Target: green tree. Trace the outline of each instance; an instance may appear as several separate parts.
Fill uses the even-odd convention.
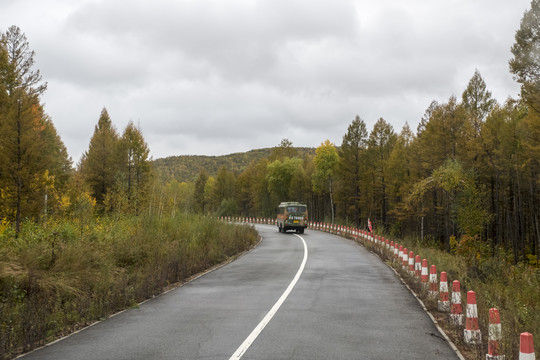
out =
[[[216,181],[214,189],[214,203],[221,206],[223,200],[230,199],[235,199],[236,193],[236,179],[235,174],[231,172],[224,166],[219,169],[217,174]],[[232,202],[227,202],[228,206]]]
[[[308,201],[308,196],[310,192],[311,184],[310,178],[307,174],[303,166],[298,166],[295,171],[292,178],[291,178],[289,190],[289,200],[305,203]]]
[[[315,169],[315,173],[313,174],[312,181],[313,187],[316,192],[321,193],[328,192],[329,196],[331,213],[331,220],[333,224],[335,220],[334,202],[333,197],[334,192],[333,187],[333,180],[338,166],[339,156],[334,144],[327,139],[316,150],[316,155],[313,160]]]
[[[89,148],[83,155],[79,165],[79,169],[90,189],[91,195],[96,199],[97,205],[103,210],[105,207],[105,201],[107,194],[114,188],[117,170],[120,166],[121,158],[118,151],[119,137],[106,109],[103,108],[89,144]]]
[[[403,127],[401,133],[397,136],[395,144],[388,160],[388,194],[391,212],[396,216],[395,222],[401,221],[409,216],[409,212],[403,207],[403,200],[410,189],[410,187],[415,178],[414,165],[416,156],[412,151],[412,144],[415,138],[407,122]],[[400,232],[394,235],[402,235]]]
[[[277,207],[278,203],[282,201],[286,201],[290,200],[290,195],[291,183],[298,169],[302,167],[302,159],[298,158],[289,158],[287,157],[282,160],[276,160],[268,164],[266,177],[268,186],[267,191],[269,191],[273,198],[274,208]]]
[[[47,84],[42,81],[39,70],[34,70],[34,52],[30,50],[29,44],[25,36],[18,27],[12,26],[0,38],[0,168],[1,210],[4,215],[15,220],[17,234],[19,233],[21,221],[25,218],[36,218],[41,214],[46,213],[47,206],[46,195],[53,183],[60,187],[66,184],[70,173],[71,163],[66,150],[49,118],[44,112],[38,97],[46,90]]]
[[[151,168],[149,158],[149,149],[140,130],[134,126],[131,120],[126,127],[119,143],[121,163],[118,176],[122,179],[121,183],[123,190],[127,196],[128,211],[137,215],[140,213],[141,209],[147,201],[148,191],[151,180]]]
[[[433,172],[431,176],[416,183],[408,199],[409,203],[420,203],[424,195],[434,189],[439,189],[447,193],[450,199],[451,215],[458,227],[464,234],[476,237],[480,235],[485,225],[489,220],[489,214],[485,209],[481,192],[477,189],[475,176],[473,172],[465,170],[459,160],[449,159],[447,162]],[[446,246],[449,251],[450,248],[449,237],[446,241]]]
[[[349,126],[347,132],[343,137],[342,143],[338,152],[339,158],[337,173],[340,185],[337,193],[341,203],[343,204],[346,218],[352,218],[356,227],[360,225],[361,175],[365,160],[365,151],[367,147],[367,141],[368,135],[365,122],[357,115],[355,119]]]
[[[470,117],[477,134],[479,134],[481,129],[481,124],[494,107],[496,103],[495,99],[492,99],[491,92],[487,90],[486,85],[478,70],[475,70],[475,72],[462,95],[462,103],[465,109],[469,111]]]
[[[515,38],[515,42],[511,49],[514,58],[509,61],[510,70],[514,75],[517,81],[521,84],[522,96],[526,101],[528,105],[538,113],[540,113],[540,0],[531,0],[531,9],[526,12],[521,21],[520,28],[516,31]]]
[[[384,226],[387,226],[387,214],[389,209],[387,191],[387,185],[388,167],[390,156],[396,141],[396,136],[392,126],[381,117],[375,124],[368,141],[368,161],[371,171],[371,191],[376,213]]]
[[[429,118],[424,129],[417,137],[412,146],[417,158],[415,171],[419,178],[425,178],[431,175],[434,169],[441,167],[448,159],[460,159],[465,166],[472,166],[474,162],[474,137],[476,133],[472,124],[468,119],[468,113],[464,106],[458,103],[455,97],[451,96],[447,103],[439,104],[429,109]],[[421,221],[421,229],[424,229],[424,219],[427,231],[444,244],[452,233],[455,233],[455,224],[451,221],[450,204],[450,194],[443,192],[439,189],[432,189],[430,196],[425,198],[418,214]]]
[[[242,214],[246,216],[273,216],[275,207],[271,199],[272,196],[269,190],[268,176],[267,175],[269,163],[268,159],[264,158],[260,160],[251,162],[242,174],[240,174],[237,180],[238,187],[238,201],[241,206]]]
[[[217,194],[216,185],[216,178],[211,176],[207,178],[207,179],[204,185],[204,195],[203,199],[204,205],[204,213],[206,214],[211,213],[217,210],[220,204],[216,194]]]
[[[540,0],[532,0],[530,9],[523,16],[520,26],[515,35],[515,42],[510,50],[514,56],[510,61],[510,70],[514,75],[515,79],[521,84],[521,96],[529,107],[529,115],[523,119],[524,136],[523,143],[530,160],[529,166],[524,169],[529,176],[525,181],[529,189],[528,205],[530,209],[531,237],[533,239],[532,254],[536,253],[537,261],[540,257],[540,200],[538,194],[538,189],[540,184],[538,150],[540,146],[540,99]],[[514,244],[514,252],[517,260],[518,256],[515,251],[521,252],[520,256],[524,256],[524,251],[521,244]],[[523,234],[526,230],[522,227],[517,235]]]
[[[291,141],[287,139],[282,139],[281,143],[277,146],[273,148],[271,153],[270,156],[270,161],[279,160],[277,159],[281,160],[288,157],[289,158],[297,157],[297,150],[291,145],[293,145]]]
[[[196,212],[201,214],[205,212],[206,203],[205,198],[205,188],[208,178],[207,172],[203,168],[200,172],[195,182],[194,197],[194,203]]]

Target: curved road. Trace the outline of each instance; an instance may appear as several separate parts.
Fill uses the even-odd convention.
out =
[[[128,310],[58,342],[24,356],[23,360],[42,359],[241,359],[392,359],[399,358],[422,359],[457,359],[456,355],[440,335],[419,304],[391,270],[376,257],[354,242],[325,233],[307,230],[305,234],[298,236],[292,233],[280,234],[274,226],[256,225],[264,240],[257,248],[235,261],[192,282],[143,304],[138,308]]]

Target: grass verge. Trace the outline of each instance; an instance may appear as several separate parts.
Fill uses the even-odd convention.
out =
[[[168,287],[220,263],[253,246],[258,240],[258,233],[250,226],[241,226],[223,223],[216,219],[193,215],[179,214],[173,218],[143,217],[125,217],[103,218],[83,227],[74,220],[51,221],[45,226],[33,223],[25,223],[18,239],[7,231],[0,235],[0,358],[7,359],[58,338],[161,293]]]
[[[414,239],[397,240],[397,242],[428,261],[429,266],[436,264],[439,278],[441,270],[447,272],[450,293],[453,280],[459,280],[461,284],[462,304],[465,313],[467,294],[469,290],[475,290],[478,310],[479,326],[482,333],[482,343],[475,345],[468,345],[464,342],[463,327],[450,324],[448,313],[437,311],[437,298],[430,297],[426,288],[421,285],[418,278],[410,275],[396,259],[392,252],[383,247],[366,240],[361,241],[364,246],[376,254],[395,270],[424,303],[429,311],[460,350],[466,359],[474,360],[485,359],[488,349],[488,313],[490,308],[497,308],[500,313],[502,328],[502,340],[500,344],[501,353],[509,359],[517,359],[519,355],[519,334],[526,331],[537,337],[540,335],[540,269],[526,264],[512,265],[505,256],[493,256],[488,258],[468,257],[449,253],[435,248],[422,246]],[[539,352],[539,342],[535,341],[535,351]]]

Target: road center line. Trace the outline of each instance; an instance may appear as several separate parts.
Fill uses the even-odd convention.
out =
[[[255,328],[230,358],[229,360],[236,360],[241,359],[243,355],[248,349],[277,312],[292,290],[298,281],[304,269],[308,256],[308,250],[307,245],[305,241],[301,236],[294,234],[302,240],[304,248],[304,256],[301,265],[292,281],[289,285],[285,291],[278,300],[273,306],[268,313]]]

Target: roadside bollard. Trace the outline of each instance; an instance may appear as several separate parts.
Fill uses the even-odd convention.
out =
[[[427,259],[422,259],[421,276],[421,282],[424,287],[424,289],[429,286],[428,285],[429,276],[428,273],[428,266]]]
[[[438,306],[438,310],[442,312],[448,312],[450,309],[450,305],[448,289],[447,277],[447,273],[443,271],[440,275],[439,296]]]
[[[467,294],[466,320],[466,327],[464,330],[464,339],[467,344],[476,344],[481,343],[481,333],[479,329],[478,318],[478,314],[476,300],[476,296],[474,291],[468,291]]]
[[[461,300],[460,283],[458,280],[454,280],[453,282],[451,302],[451,312],[450,317],[451,323],[455,326],[461,326],[463,323],[463,318]]]
[[[429,282],[429,293],[428,293],[430,297],[436,298],[438,293],[437,284],[437,274],[436,265],[431,265],[430,269]]]
[[[500,315],[498,309],[492,307],[489,311],[489,326],[488,330],[489,334],[488,345],[488,354],[486,354],[486,360],[504,360],[506,355],[501,355],[500,342],[502,339],[502,330],[500,320]]]
[[[408,266],[408,249],[406,248],[403,249],[402,261],[402,265],[404,269]]]
[[[421,259],[420,255],[416,255],[415,260],[415,276],[418,278],[420,278],[421,274]]]
[[[409,262],[408,264],[409,268],[408,268],[410,276],[414,275],[414,253],[415,252],[411,251],[409,253]]]
[[[519,360],[535,360],[535,356],[533,340],[533,335],[527,332],[520,334],[520,347]]]

